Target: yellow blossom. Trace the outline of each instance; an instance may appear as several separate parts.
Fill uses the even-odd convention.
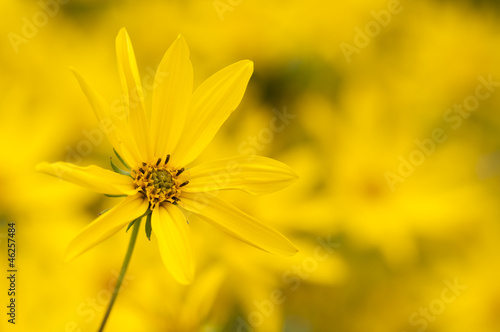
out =
[[[109,121],[112,125],[107,135],[119,158],[128,170],[121,170],[112,163],[114,172],[95,166],[82,167],[62,162],[39,164],[36,169],[107,195],[126,196],[123,201],[88,225],[70,244],[66,256],[69,261],[124,228],[128,223],[147,215],[146,230],[149,224],[157,239],[163,260],[172,275],[181,283],[191,283],[194,273],[193,255],[190,242],[190,229],[185,215],[186,211],[198,215],[216,227],[249,244],[269,252],[288,255],[296,252],[294,245],[280,233],[217,197],[217,190],[238,189],[254,194],[268,193],[284,188],[296,179],[296,175],[288,166],[268,158],[252,156],[241,156],[223,159],[188,167],[205,148],[231,113],[240,103],[253,70],[253,62],[246,60],[237,62],[212,75],[193,92],[193,75],[187,44],[180,35],[166,53],[158,69],[155,80],[157,84],[153,92],[152,105],[150,110],[146,105],[132,45],[127,32],[123,28],[116,39],[116,49],[123,99],[126,112],[115,112],[76,70],[75,75],[88,98],[100,123]],[[213,175],[222,172],[227,175],[224,181],[215,181]]]

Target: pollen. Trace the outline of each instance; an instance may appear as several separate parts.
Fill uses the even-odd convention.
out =
[[[174,203],[180,200],[180,195],[182,187],[186,186],[188,181],[180,182],[178,177],[184,169],[176,169],[167,167],[169,157],[168,155],[163,164],[161,159],[152,163],[143,163],[138,167],[130,172],[134,179],[134,183],[139,190],[149,201],[152,207],[165,202]]]

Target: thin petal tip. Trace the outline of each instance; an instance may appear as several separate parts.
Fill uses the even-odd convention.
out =
[[[128,35],[128,33],[125,27],[124,27],[120,28],[120,29],[118,33],[118,36],[123,35],[123,34]]]
[[[187,58],[188,56],[189,58],[190,54],[189,48],[185,39],[181,34],[179,34],[173,43],[172,46],[173,49],[177,49],[180,48],[181,52],[185,52],[186,55],[187,53]]]
[[[40,172],[42,171],[44,167],[46,167],[47,162],[40,162],[42,163],[37,163],[39,164],[35,165],[35,171]]]
[[[45,173],[49,173],[52,168],[54,167],[53,164],[52,164],[48,162],[39,162],[35,167],[35,171],[38,172]]]
[[[116,38],[116,45],[128,45],[130,42],[130,38],[128,33],[126,29],[124,27],[119,30],[119,31]]]
[[[296,180],[300,179],[300,177],[295,171],[291,170],[290,171],[290,175],[293,181],[298,181]]]
[[[280,248],[274,252],[277,254],[279,254],[283,256],[293,256],[299,252],[299,250],[291,240],[287,237],[283,235],[283,241],[281,241]]]
[[[299,252],[299,249],[292,244],[292,246],[291,250],[289,254],[289,256],[293,256]]]
[[[277,161],[281,164],[283,172],[293,180],[299,179],[300,177],[291,167],[284,163]]]
[[[175,269],[172,269],[172,266],[167,266],[167,269],[172,277],[179,283],[183,285],[189,285],[193,282],[194,278],[194,267],[193,267],[188,271],[185,270],[183,271]]]
[[[249,70],[253,72],[254,68],[254,62],[250,60],[246,59],[245,60],[241,60],[240,62],[244,68]]]

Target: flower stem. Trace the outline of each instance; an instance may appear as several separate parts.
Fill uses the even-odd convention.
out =
[[[113,292],[112,297],[108,306],[104,317],[100,327],[98,331],[101,332],[103,331],[110,314],[119,291],[124,277],[130,261],[135,244],[137,237],[142,217],[135,220],[134,226],[132,232],[129,244],[124,261],[123,262],[121,270]]]

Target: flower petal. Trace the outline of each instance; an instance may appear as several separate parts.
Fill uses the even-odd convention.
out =
[[[244,60],[233,64],[217,72],[200,85],[193,95],[190,102],[189,110],[181,139],[173,155],[174,162],[179,165],[187,165],[197,157],[210,142],[222,125],[239,104],[243,96],[253,71],[253,62],[248,60]]]
[[[193,88],[193,71],[191,63],[189,59],[189,49],[183,37],[180,34],[177,39],[166,52],[156,72],[155,81],[156,86],[153,92],[151,123],[151,144],[154,148],[153,156],[158,157],[166,157],[167,154],[172,154],[182,132],[185,120],[188,110]]]
[[[121,175],[94,165],[83,167],[77,166],[73,164],[62,162],[57,162],[52,164],[45,162],[36,165],[36,170],[76,184],[100,193],[112,195],[134,195],[138,192],[133,183],[133,179],[127,176]]]
[[[287,186],[297,179],[297,175],[285,164],[269,158],[257,156],[239,156],[208,162],[197,165],[181,174],[181,182],[189,180],[189,184],[182,189],[186,192],[203,192],[224,189],[239,189],[254,194],[262,194],[274,192]]]
[[[178,203],[183,208],[196,214],[217,228],[242,241],[268,252],[285,255],[293,255],[298,251],[292,243],[284,236],[273,228],[262,223],[212,194],[208,193],[200,193],[196,194],[183,192]]]
[[[124,199],[120,204],[101,215],[81,231],[79,235],[71,241],[66,251],[65,260],[67,262],[75,258],[84,252],[113,235],[131,221],[141,216],[147,211],[149,204],[148,200],[143,199],[142,194],[131,196]]]
[[[82,89],[93,109],[96,117],[102,129],[106,134],[112,145],[130,165],[136,165],[142,161],[142,157],[135,142],[131,137],[130,132],[126,123],[126,116],[121,112],[113,112],[102,96],[94,90],[85,78],[76,69],[71,68]]]
[[[144,99],[142,86],[134,52],[130,39],[126,30],[122,27],[116,39],[116,48],[118,68],[122,89],[123,98],[126,106],[128,107],[128,125],[138,147],[143,156],[142,161],[150,160],[149,151],[149,128]]]
[[[175,206],[171,204],[165,204],[154,208],[151,220],[153,231],[157,238],[161,256],[166,266],[169,271],[177,281],[183,284],[191,284],[194,274],[194,259],[192,251],[189,225],[188,224],[183,213]]]

